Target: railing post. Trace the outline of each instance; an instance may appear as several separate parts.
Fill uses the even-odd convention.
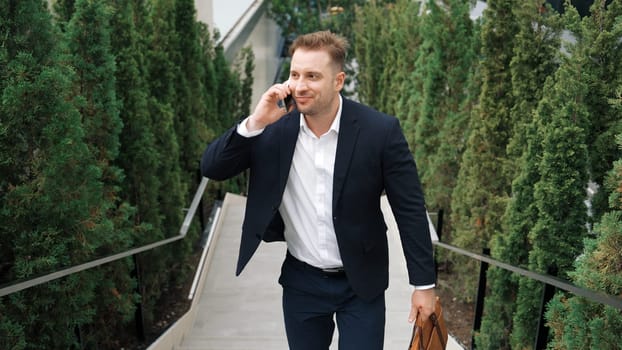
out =
[[[204,198],[204,194],[203,194],[199,203],[198,209],[199,213],[200,230],[202,233],[205,229],[206,225],[205,215]],[[201,182],[202,180],[202,176],[201,171],[202,170],[198,169],[198,179],[197,184]]]
[[[79,325],[76,325],[74,329],[74,333],[75,333],[78,345],[79,346],[78,349],[84,349],[84,344],[83,344],[81,328]]]
[[[143,306],[142,299],[144,296],[142,292],[140,273],[140,268],[137,253],[132,255],[134,266],[133,274],[136,281],[136,285],[135,292],[140,295],[140,301],[136,302],[135,318],[135,322],[137,337],[141,341],[145,341],[146,337],[145,334],[144,321]]]
[[[475,349],[475,334],[480,330],[482,317],[483,313],[485,294],[486,294],[487,274],[488,266],[489,266],[487,262],[481,261],[480,266],[480,270],[478,282],[478,286],[475,309],[475,310],[472,339],[471,340],[471,349]],[[490,249],[488,248],[483,248],[483,255],[490,255]]]
[[[555,287],[545,282],[544,285],[541,301],[539,318],[537,331],[535,341],[534,348],[535,350],[546,349],[548,341],[549,329],[546,325],[546,321],[545,317],[546,307],[555,294]],[[547,273],[552,276],[557,276],[557,269],[553,266],[548,269]]]
[[[442,241],[442,236],[443,220],[443,216],[444,212],[442,208],[437,211],[437,222],[436,227],[437,235],[439,242]],[[438,258],[436,252],[436,248],[435,250],[434,257],[435,271],[435,275],[437,279],[438,280],[438,273],[439,267]],[[436,281],[437,285],[438,281]]]
[[[439,241],[441,241],[441,237],[443,228],[444,210],[443,209],[439,209],[437,213],[437,226],[436,228]]]

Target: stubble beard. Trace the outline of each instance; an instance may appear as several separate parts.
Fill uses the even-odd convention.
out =
[[[332,101],[319,101],[314,98],[309,105],[299,109],[299,111],[307,117],[312,118],[319,118],[323,116],[323,115],[327,115],[332,113]]]

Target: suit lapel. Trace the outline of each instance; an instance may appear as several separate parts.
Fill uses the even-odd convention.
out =
[[[279,188],[281,196],[285,188],[290,170],[296,143],[300,127],[300,113],[296,111],[285,117],[286,118],[280,131],[279,164]]]
[[[335,162],[333,180],[333,212],[336,211],[337,204],[340,198],[357,140],[359,134],[360,128],[358,123],[357,116],[351,114],[348,101],[344,97],[341,117]]]

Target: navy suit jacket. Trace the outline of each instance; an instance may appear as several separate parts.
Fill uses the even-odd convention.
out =
[[[426,285],[435,283],[433,254],[423,194],[414,161],[397,119],[343,97],[343,103],[334,170],[332,212],[337,241],[347,278],[355,293],[365,299],[372,299],[388,288],[388,258],[387,229],[381,209],[380,196],[386,193],[397,223],[409,273],[409,282],[414,285]],[[210,144],[202,155],[201,168],[203,176],[216,180],[223,180],[234,176],[250,168],[248,194],[236,275],[240,274],[262,240],[267,242],[284,240],[284,224],[278,211],[287,180],[300,127],[300,112],[294,110],[269,126],[258,136],[246,138],[238,134],[235,126]]]

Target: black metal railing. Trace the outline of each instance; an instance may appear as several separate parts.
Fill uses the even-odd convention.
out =
[[[485,248],[482,254],[472,252],[440,241],[440,232],[442,232],[443,218],[443,211],[438,211],[436,229],[439,235],[439,241],[433,242],[435,247],[445,249],[454,253],[479,261],[480,265],[478,289],[475,305],[475,312],[473,324],[473,334],[479,331],[486,292],[486,279],[487,269],[491,265],[543,283],[544,287],[540,310],[540,320],[534,342],[534,350],[545,349],[548,335],[548,329],[544,321],[544,315],[545,307],[557,290],[562,290],[585,298],[591,301],[610,306],[622,311],[622,298],[583,288],[549,274],[542,274],[496,260],[489,255],[489,250]],[[208,178],[202,178],[181,227],[178,235],[116,254],[22,281],[15,281],[0,287],[0,297],[42,284],[85,270],[99,266],[131,256],[136,260],[137,254],[151,250],[161,246],[166,245],[184,238],[195,215],[208,182]],[[139,337],[143,332],[141,319],[140,308],[136,318]],[[475,348],[474,342],[472,338],[471,349]]]
[[[474,340],[474,336],[480,329],[484,306],[484,302],[486,295],[487,271],[490,265],[506,270],[540,282],[544,285],[541,301],[538,327],[534,341],[534,350],[546,349],[549,330],[546,325],[545,318],[546,306],[555,294],[556,290],[562,290],[587,299],[594,302],[610,306],[622,311],[622,297],[614,296],[581,287],[567,281],[554,276],[555,271],[548,271],[548,274],[542,274],[496,260],[490,256],[490,250],[486,247],[481,255],[440,241],[440,233],[442,229],[443,221],[443,211],[439,210],[437,214],[437,222],[436,227],[439,237],[439,241],[432,242],[436,247],[448,250],[457,254],[462,255],[480,262],[480,266],[477,295],[475,303],[471,349],[475,349]]]
[[[196,213],[201,204],[203,194],[207,186],[208,178],[202,177],[189,208],[187,208],[186,214],[179,231],[178,235],[118,253],[81,264],[62,269],[54,272],[23,280],[14,281],[6,284],[0,287],[0,297],[8,295],[67,276],[86,270],[106,264],[128,257],[132,257],[135,269],[139,268],[137,260],[138,254],[178,241],[185,237]],[[145,335],[142,311],[142,306],[139,301],[136,310],[135,317],[137,336],[140,340],[145,340]],[[200,217],[201,227],[201,231],[206,232],[205,221],[201,213]],[[76,336],[80,339],[79,328],[76,332]],[[138,276],[137,270],[133,273]]]

